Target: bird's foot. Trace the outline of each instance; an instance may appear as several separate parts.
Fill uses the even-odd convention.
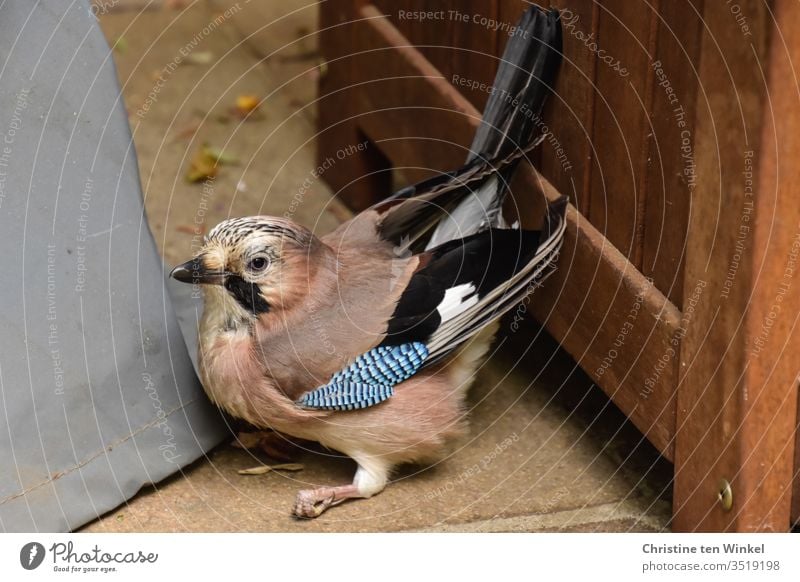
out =
[[[286,435],[275,431],[270,430],[249,433],[245,432],[241,432],[237,435],[237,439],[233,442],[233,446],[243,448],[248,450],[255,449],[259,449],[273,459],[281,461],[296,461],[302,451],[302,446],[300,442],[292,439]]]
[[[348,499],[359,498],[364,497],[353,483],[347,485],[332,487],[325,487],[314,489],[302,490],[298,492],[292,512],[295,517],[309,519],[317,517],[329,508],[339,504]]]

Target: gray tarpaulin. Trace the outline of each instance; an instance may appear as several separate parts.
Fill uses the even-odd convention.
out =
[[[225,435],[220,414],[208,404],[197,381],[166,288],[165,273],[144,216],[135,154],[109,49],[87,2],[10,0],[0,4],[0,230],[4,242],[0,256],[0,395],[0,529],[7,531],[60,531],[72,529],[119,505],[147,483],[157,482],[203,454]]]

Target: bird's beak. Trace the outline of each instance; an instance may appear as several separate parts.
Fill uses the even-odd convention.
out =
[[[186,262],[177,266],[172,270],[169,276],[181,282],[193,284],[215,284],[220,285],[224,283],[229,273],[224,271],[213,271],[206,268],[201,258],[194,258]]]

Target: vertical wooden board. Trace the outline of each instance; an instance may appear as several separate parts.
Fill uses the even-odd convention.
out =
[[[450,81],[453,82],[453,75],[468,79],[488,87],[492,85],[499,63],[499,52],[497,48],[497,38],[503,36],[502,29],[516,24],[517,19],[505,20],[498,14],[498,3],[502,4],[502,0],[467,0],[450,2],[458,15],[453,27],[452,45],[453,49],[448,71]],[[488,90],[472,89],[461,89],[462,93],[478,109],[482,112],[489,97]],[[500,28],[494,30],[495,25]]]
[[[421,30],[417,27],[418,21],[410,18],[405,18],[398,13],[401,11],[406,11],[410,12],[424,9],[420,0],[372,0],[371,4],[391,21],[392,25],[408,39],[413,42],[420,40],[417,36]],[[352,0],[342,0],[348,2]]]
[[[598,8],[594,0],[552,0],[551,5],[561,11],[562,19],[564,57],[556,84],[556,93],[551,99],[546,112],[547,123],[552,135],[541,145],[540,171],[561,192],[569,196],[572,203],[585,216],[589,216],[589,185],[592,150],[591,138],[593,125],[594,91],[595,74],[597,63],[593,53],[580,39],[593,33],[596,37]]]
[[[796,416],[797,420],[795,428],[796,433],[795,440],[794,468],[794,472],[792,496],[792,521],[795,527],[800,527],[800,397],[798,397],[798,403]],[[797,381],[800,382],[800,376]]]
[[[737,21],[726,4],[705,3],[700,73],[702,93],[698,94],[696,137],[697,186],[693,195],[684,287],[684,319],[692,315],[682,343],[675,460],[674,529],[686,531],[785,531],[789,528],[792,457],[796,422],[800,295],[800,274],[796,266],[800,250],[800,206],[795,193],[800,174],[796,160],[800,157],[798,83],[794,68],[800,59],[800,44],[790,31],[800,26],[800,5],[790,0],[776,0],[772,14],[761,0],[740,1],[741,17]],[[727,512],[717,497],[723,479],[732,485],[733,505]],[[690,289],[700,281],[706,281],[702,295],[694,301]],[[773,14],[782,33],[776,33]]]
[[[515,24],[530,5],[531,4],[523,0],[498,0],[496,8],[496,13],[497,21],[511,25]],[[509,35],[501,33],[497,35],[496,42],[496,54],[501,55],[508,41]],[[538,5],[545,6],[545,3],[539,1]]]
[[[726,446],[734,446],[738,402],[745,360],[740,329],[747,302],[742,292],[724,294],[728,267],[734,250],[745,199],[742,175],[745,151],[756,149],[759,135],[757,131],[765,91],[763,85],[753,83],[758,60],[765,55],[755,55],[732,24],[727,10],[708,2],[704,11],[705,29],[699,68],[701,93],[698,97],[695,145],[697,179],[689,227],[684,286],[684,309],[688,315],[688,288],[700,281],[706,282],[702,295],[697,297],[681,348],[674,499],[675,529],[688,531],[727,529],[730,514],[717,507],[716,488],[719,481],[736,473],[736,464],[732,458],[720,455]],[[731,283],[738,288],[749,285],[752,264],[740,255]],[[763,23],[757,34],[766,35],[767,25]]]
[[[765,4],[759,6],[753,21],[758,23],[761,14],[772,32],[762,37],[770,46],[756,48],[769,57],[760,61],[758,83],[767,83],[767,100],[762,104],[760,157],[757,161],[755,174],[756,220],[753,226],[753,267],[755,278],[748,293],[746,385],[740,396],[741,445],[738,451],[736,480],[742,502],[736,509],[736,528],[742,530],[787,531],[790,524],[793,469],[793,447],[796,440],[800,333],[800,208],[796,188],[800,180],[800,135],[800,87],[796,68],[800,60],[800,40],[795,33],[800,27],[800,3],[789,0],[775,0],[773,18]]]
[[[354,40],[354,32],[358,26],[359,10],[365,1],[327,2],[320,5],[320,51],[327,64],[327,73],[320,76],[319,84],[317,156],[321,165],[338,151],[354,147],[365,141],[358,127],[358,117],[365,112],[359,109],[358,90],[354,85],[363,55],[358,55]],[[325,179],[346,204],[354,209],[363,209],[379,198],[390,193],[391,174],[388,162],[376,147],[367,147],[366,151],[337,160],[325,174]]]
[[[380,0],[375,5],[389,16],[395,26],[430,62],[450,82],[468,80],[471,88],[475,82],[474,89],[467,88],[463,85],[457,85],[469,101],[482,111],[490,93],[478,88],[482,84],[487,87],[492,83],[497,66],[496,42],[497,0],[437,0],[433,2],[422,0],[404,0],[400,3]]]
[[[655,74],[652,107],[648,161],[646,171],[645,211],[642,272],[653,280],[655,286],[680,308],[682,304],[683,282],[683,270],[690,201],[695,182],[694,151],[694,115],[698,84],[698,72],[696,66],[699,55],[703,0],[684,0],[677,2],[661,2],[660,7],[656,51],[650,66]]]
[[[460,118],[469,115],[472,123],[478,124],[479,115],[448,80],[443,78],[431,64],[389,20],[370,17],[380,12],[368,5],[359,14],[367,19],[354,31],[358,52],[374,57],[362,60],[357,73],[361,82],[358,95],[359,109],[371,112],[358,118],[360,127],[384,152],[411,151],[421,154],[413,156],[394,156],[395,160],[414,160],[410,164],[396,166],[411,183],[460,167],[467,156],[474,130]],[[455,101],[462,102],[469,110],[452,106]],[[452,98],[441,100],[441,92],[449,94]]]
[[[644,183],[649,129],[648,118],[648,104],[653,76],[649,64],[656,19],[657,2],[645,3],[626,0],[604,0],[600,5],[597,38],[584,38],[586,45],[598,60],[592,141],[594,147],[591,183],[590,222],[638,268],[641,264],[645,188]]]
[[[394,2],[390,0],[377,0],[373,4],[389,18],[398,31],[410,41],[438,70],[447,76],[450,66],[450,50],[439,48],[451,46],[453,35],[453,24],[448,15],[448,10],[452,10],[452,0],[438,0],[434,2],[423,0],[403,0],[399,2]]]
[[[401,22],[397,22],[396,15],[392,12],[400,8],[405,9],[407,5],[407,1],[387,0],[372,0],[372,4],[381,12],[390,18],[393,25],[407,37],[409,36],[405,31],[408,24]]]

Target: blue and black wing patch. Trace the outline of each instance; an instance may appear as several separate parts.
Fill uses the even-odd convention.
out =
[[[329,384],[344,381],[362,382],[368,384],[382,384],[391,386],[401,383],[417,372],[428,355],[428,351],[425,345],[419,341],[392,346],[379,346],[357,357],[348,367],[333,375]]]
[[[367,384],[358,382],[341,381],[332,382],[304,395],[297,403],[303,407],[320,410],[352,410],[366,408],[382,402],[392,396],[394,391],[392,386],[383,384]]]
[[[427,347],[418,341],[394,346],[379,346],[357,357],[349,366],[333,375],[329,383],[304,395],[297,403],[302,407],[320,410],[352,410],[370,407],[386,400],[394,394],[394,386],[404,381],[416,373],[421,367],[428,355]]]

